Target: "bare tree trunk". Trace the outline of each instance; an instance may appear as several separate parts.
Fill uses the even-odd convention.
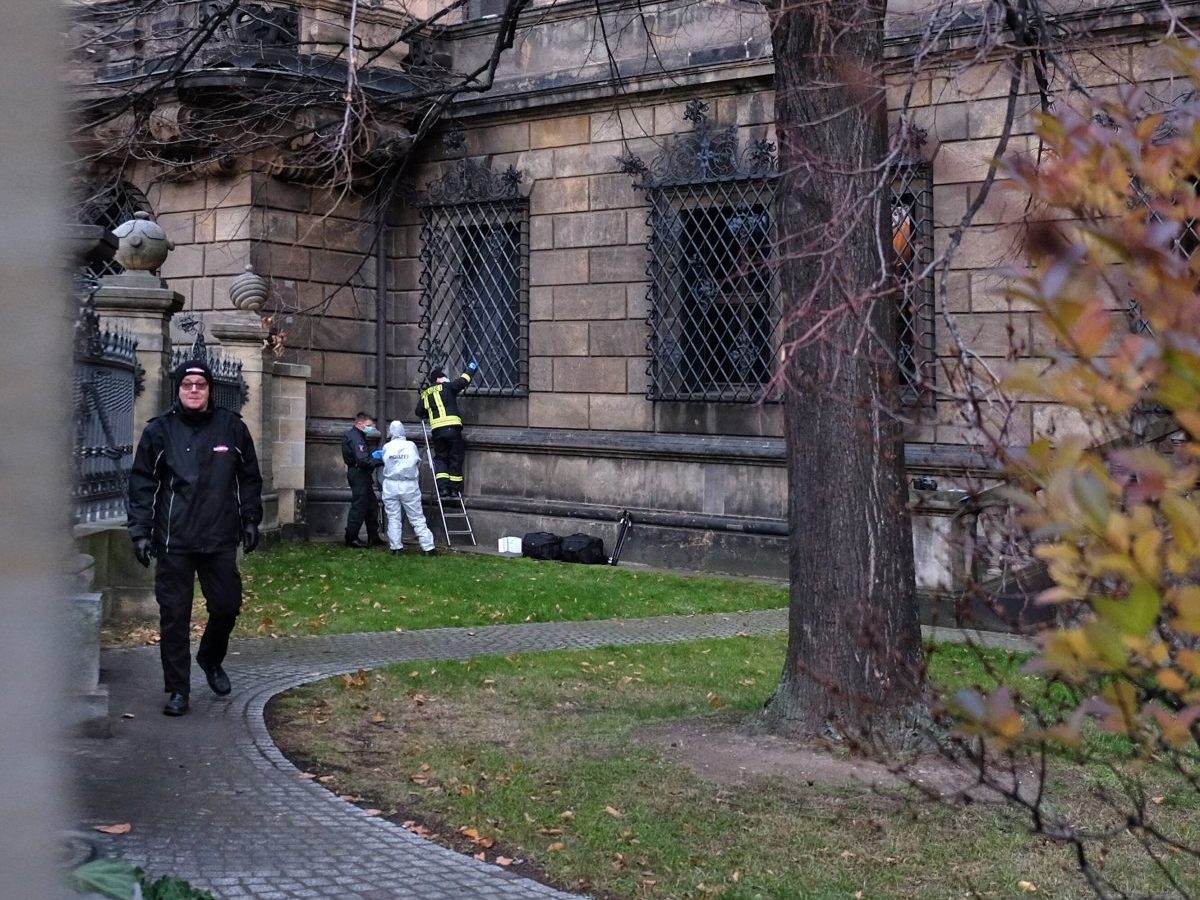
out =
[[[788,652],[780,683],[764,714],[770,729],[792,735],[820,734],[894,739],[921,707],[920,641],[901,426],[891,413],[895,392],[895,314],[889,274],[891,243],[883,221],[890,202],[882,169],[886,148],[886,110],[881,73],[885,0],[772,0],[777,82],[776,116],[782,174],[778,210],[782,249],[781,275],[787,325],[785,428],[790,486],[790,596]]]

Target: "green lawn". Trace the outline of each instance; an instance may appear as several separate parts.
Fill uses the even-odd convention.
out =
[[[290,756],[334,790],[467,852],[530,862],[530,872],[561,886],[603,897],[709,898],[994,897],[1024,896],[1032,885],[1042,897],[1089,897],[1066,849],[1028,835],[1028,825],[998,803],[941,806],[902,789],[877,793],[854,786],[766,777],[737,785],[706,782],[659,747],[639,738],[639,729],[700,720],[716,727],[743,722],[760,708],[778,678],[786,638],[782,636],[405,664],[308,686],[276,699],[270,710],[271,732]],[[1020,659],[990,651],[982,657],[940,644],[931,655],[932,675],[955,688],[985,682],[989,668],[1008,672]],[[1119,829],[1106,848],[1105,873],[1145,893],[1164,887],[1152,864]],[[1113,820],[1086,791],[1086,773],[1068,766],[1062,807],[1096,825]],[[1194,846],[1200,836],[1186,792],[1165,785],[1158,808],[1165,826],[1178,829]],[[1200,875],[1194,862],[1174,857],[1166,864],[1194,879]]]
[[[352,550],[337,545],[289,543],[244,558],[245,605],[240,621],[241,633],[288,635],[615,618],[734,611],[786,606],[786,588],[766,582],[665,574],[609,566],[588,566],[440,550],[438,557],[424,557],[411,549],[397,558],[384,551]]]

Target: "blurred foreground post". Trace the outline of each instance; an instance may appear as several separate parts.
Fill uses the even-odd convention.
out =
[[[63,894],[52,867],[57,853],[53,833],[66,822],[65,773],[57,723],[64,703],[61,672],[70,649],[59,639],[64,565],[72,553],[69,452],[72,444],[71,377],[71,331],[75,313],[65,281],[61,235],[65,221],[59,98],[58,6],[39,0],[5,0],[0,42],[0,182],[0,314],[6,319],[0,333],[0,477],[4,489],[0,506],[0,823],[0,900],[37,900]]]

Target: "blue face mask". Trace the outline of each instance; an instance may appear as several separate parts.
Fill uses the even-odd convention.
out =
[[[373,425],[368,425],[363,428],[363,432],[365,436],[371,438],[378,437],[380,434],[379,430]]]

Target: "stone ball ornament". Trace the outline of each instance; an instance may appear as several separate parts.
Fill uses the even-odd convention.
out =
[[[136,211],[133,219],[116,227],[112,232],[118,240],[118,247],[112,258],[126,270],[151,272],[159,269],[175,245],[166,235],[163,229],[153,220],[148,212]]]
[[[237,309],[259,313],[266,302],[268,295],[268,282],[256,273],[252,265],[246,265],[244,272],[232,282],[229,291],[232,304]]]

